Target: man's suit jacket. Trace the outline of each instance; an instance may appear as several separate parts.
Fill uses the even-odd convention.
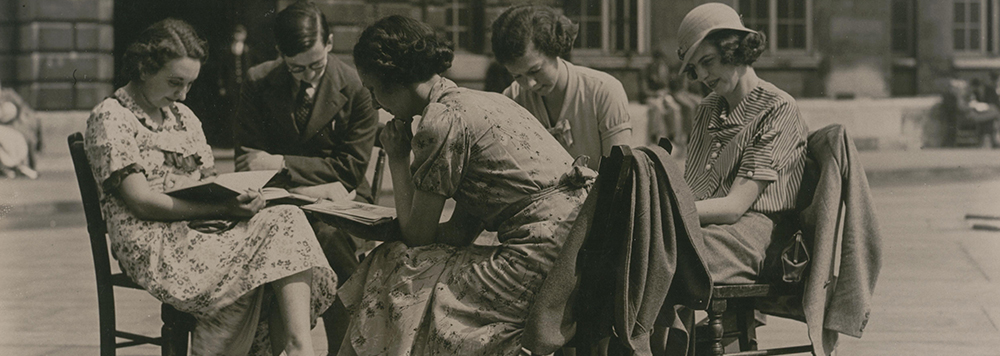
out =
[[[314,106],[304,133],[298,130],[293,114],[296,109],[297,83],[280,58],[250,68],[246,85],[242,92],[238,112],[235,136],[237,145],[236,156],[245,154],[239,146],[245,146],[284,156],[291,178],[290,187],[309,186],[339,181],[348,189],[357,190],[358,196],[370,197],[370,186],[364,176],[375,138],[378,122],[378,115],[369,92],[363,85],[355,70],[332,55],[328,55],[328,64],[314,97]]]

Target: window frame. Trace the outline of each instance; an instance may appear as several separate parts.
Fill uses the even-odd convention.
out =
[[[890,18],[890,41],[891,51],[894,57],[903,58],[914,58],[917,50],[917,28],[916,24],[918,7],[918,0],[892,0],[891,5],[891,11],[895,13],[895,2],[906,3],[906,19],[905,23],[898,23],[894,21],[894,17]],[[907,48],[900,50],[895,49],[896,33],[897,28],[905,31]]]
[[[804,13],[805,31],[805,48],[790,48],[778,49],[778,41],[776,41],[778,29],[778,0],[766,0],[768,7],[768,30],[766,34],[768,41],[768,50],[763,54],[764,56],[783,55],[810,55],[814,50],[814,43],[813,38],[814,28],[813,13],[814,9],[813,0],[803,0],[805,7]],[[740,2],[745,0],[732,0],[732,6],[735,10],[740,8]]]
[[[990,8],[987,3],[996,1],[992,0],[952,0],[950,8],[952,10],[950,18],[951,20],[951,49],[954,54],[962,56],[974,56],[990,54],[987,34],[996,29],[990,29],[987,17],[994,15],[988,13]],[[970,49],[968,45],[973,42],[963,43],[965,48],[958,50],[954,34],[958,30],[960,25],[955,20],[955,6],[959,3],[965,4],[965,12],[964,16],[968,16],[968,5],[972,3],[978,3],[980,8],[979,11],[979,24],[978,29],[980,33],[979,48],[975,49]],[[963,41],[969,39],[970,34],[968,33],[972,28],[967,20],[961,25],[963,33]],[[996,46],[992,45],[995,53]],[[993,6],[994,11],[995,13],[995,6]]]
[[[420,6],[424,22],[430,23],[439,34],[452,42],[456,53],[482,54],[485,50],[485,28],[476,24],[483,22],[486,15],[483,0],[445,0],[434,3],[425,3]],[[463,33],[470,37],[468,41],[471,47],[462,47],[461,38]],[[461,15],[463,8],[466,12],[469,20],[467,25],[461,25]],[[437,21],[429,21],[430,17],[434,17]],[[450,16],[452,21],[448,21]]]
[[[601,0],[600,22],[601,42],[600,47],[578,47],[574,45],[573,52],[574,56],[593,57],[609,55],[616,56],[648,53],[650,46],[649,42],[650,34],[650,0]],[[627,42],[624,50],[617,50],[614,41],[618,30],[622,30],[622,26],[613,26],[615,2],[625,1],[626,5],[622,7],[628,9],[631,1],[635,1],[635,17],[628,19],[630,25],[634,26],[636,35],[635,49]],[[578,17],[569,17],[575,23],[581,25],[578,37],[585,35],[585,26],[581,21],[581,17],[590,17],[584,13],[587,0],[563,0],[559,11],[564,11],[568,2],[579,2],[582,14]],[[627,33],[623,41],[630,42],[630,38]],[[632,17],[628,13],[625,17]]]

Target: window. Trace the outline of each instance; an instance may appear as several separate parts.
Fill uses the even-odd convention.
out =
[[[432,26],[444,37],[452,42],[456,50],[475,53],[481,53],[483,44],[483,28],[481,24],[483,17],[483,0],[447,0],[431,5],[425,5],[425,21]]]
[[[449,40],[454,44],[456,48],[470,50],[473,46],[473,32],[470,27],[473,21],[470,6],[467,2],[458,0],[452,0],[445,10],[445,31]]]
[[[565,15],[580,26],[579,33],[574,47],[585,51],[590,50],[597,52],[608,53],[646,52],[647,24],[643,14],[647,14],[648,0],[563,0],[563,10]]]
[[[808,51],[811,47],[812,19],[812,0],[736,0],[736,8],[743,18],[745,26],[764,33],[767,37],[772,51]]]
[[[985,18],[986,14],[983,10],[983,0],[956,0],[953,5],[953,47],[955,51],[966,52],[979,52],[983,50],[985,42],[984,30]]]
[[[892,51],[896,54],[912,58],[915,54],[915,6],[916,8],[915,0],[892,0],[891,35]]]

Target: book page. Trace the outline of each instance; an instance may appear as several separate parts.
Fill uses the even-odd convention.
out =
[[[324,200],[315,204],[307,205],[302,207],[303,209],[341,217],[367,224],[374,224],[378,222],[390,220],[396,217],[396,212],[394,208],[380,206],[352,201],[334,201]]]
[[[253,171],[226,173],[215,177],[214,183],[218,184],[237,192],[243,192],[247,190],[257,190],[262,188],[279,170],[262,170],[260,171]]]

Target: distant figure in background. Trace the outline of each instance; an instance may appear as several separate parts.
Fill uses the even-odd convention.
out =
[[[995,71],[990,73],[990,80],[989,85],[986,89],[984,100],[986,102],[1000,107],[1000,71]]]
[[[14,90],[0,87],[0,172],[4,177],[13,178],[20,174],[31,179],[37,178],[38,174],[35,170],[37,163],[36,153],[42,148],[42,135],[41,126],[33,111]]]
[[[237,24],[233,30],[231,41],[218,60],[216,60],[218,68],[217,86],[219,99],[218,108],[219,120],[224,121],[216,128],[226,132],[217,135],[217,146],[231,147],[233,143],[233,129],[235,124],[237,107],[240,99],[240,91],[246,79],[248,70],[258,62],[253,55],[250,47],[246,44],[247,36],[247,30],[242,24]]]
[[[704,86],[697,82],[691,80],[685,75],[672,75],[668,83],[668,87],[671,93],[671,96],[680,107],[681,111],[680,128],[684,138],[684,142],[675,142],[675,146],[685,147],[690,135],[696,115],[697,108],[701,101],[705,95],[700,89]],[[693,87],[698,88],[698,92],[693,92],[688,88]],[[688,83],[692,81],[695,85]]]
[[[988,100],[985,85],[977,79],[967,82],[961,79],[951,79],[949,83],[949,88],[943,95],[941,107],[944,115],[945,133],[944,142],[945,146],[956,146],[976,144],[986,147],[990,146],[1000,147],[1000,109],[996,106],[983,101]]]
[[[653,60],[644,70],[640,81],[641,99],[647,107],[648,124],[647,135],[647,142],[655,144],[660,137],[665,137],[674,142],[686,142],[686,134],[683,130],[682,108],[673,96],[669,84],[673,77],[664,52],[656,49],[653,53]]]
[[[609,155],[612,146],[631,144],[632,126],[627,109],[628,99],[621,82],[609,74],[573,64],[567,60],[580,27],[548,6],[527,4],[511,7],[493,22],[492,48],[499,62],[505,66],[515,80],[503,93],[533,114],[574,158],[583,155],[590,156],[589,167],[596,170],[599,166],[600,158]]]

